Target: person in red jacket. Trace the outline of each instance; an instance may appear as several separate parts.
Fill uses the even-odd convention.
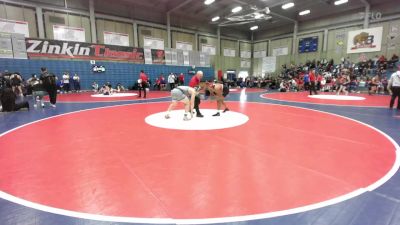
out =
[[[180,86],[184,85],[184,75],[182,72],[179,76],[179,84]]]
[[[141,70],[139,77],[138,83],[139,95],[138,97],[140,98],[141,97],[141,93],[142,89],[144,93],[144,98],[146,98],[146,88],[148,88],[148,78],[146,74],[145,74],[143,70]]]
[[[190,87],[199,89],[200,82],[203,76],[203,72],[202,71],[198,71],[191,79],[189,83],[189,85]],[[196,111],[196,117],[204,117],[201,113],[199,109],[200,102],[201,104],[200,97],[197,95],[196,95],[194,104],[194,108]]]

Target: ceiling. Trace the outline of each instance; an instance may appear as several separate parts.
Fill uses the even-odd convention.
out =
[[[249,28],[255,25],[259,26],[258,32],[271,30],[284,27],[293,26],[295,20],[300,22],[311,21],[315,21],[319,18],[328,17],[352,12],[353,13],[358,10],[362,11],[365,6],[361,0],[349,0],[348,3],[338,6],[333,5],[335,0],[215,0],[215,2],[208,6],[204,4],[204,0],[99,0],[95,0],[95,10],[97,12],[135,19],[162,24],[166,24],[166,15],[170,11],[171,25],[177,27],[186,28],[213,33],[215,33],[218,26],[222,27],[221,32],[223,35],[249,37],[251,33]],[[27,0],[51,4],[56,4],[63,6],[67,1],[68,7],[77,8],[82,8],[85,4],[88,8],[88,1],[84,0]],[[373,7],[381,4],[392,3],[399,0],[367,0]],[[295,6],[286,10],[282,10],[281,5],[290,1],[294,2]],[[233,14],[230,10],[236,6],[242,6],[243,10],[237,14]],[[306,9],[312,10],[310,14],[305,16],[299,16],[298,13]],[[254,19],[254,12],[261,13],[264,17],[260,19]],[[222,17],[219,21],[215,23],[211,22],[211,18],[216,16]],[[270,8],[270,14],[266,14],[266,7]]]
[[[364,5],[361,0],[351,0],[347,3],[339,6],[334,6],[334,0],[293,0],[295,6],[287,10],[282,10],[281,5],[289,0],[217,0],[212,4],[208,6],[204,5],[204,0],[116,0],[112,2],[122,2],[128,6],[138,8],[142,7],[165,14],[172,9],[171,16],[171,20],[174,25],[187,25],[189,20],[195,24],[228,26],[243,31],[249,31],[250,26],[258,25],[260,30],[267,30],[285,25],[292,24],[294,20],[301,22],[342,13],[356,9],[362,9]],[[249,15],[257,11],[265,15],[265,10],[268,6],[271,12],[269,15],[270,19],[266,20],[265,17],[257,20],[252,18],[246,21],[240,20],[245,18],[244,16]],[[387,2],[393,2],[393,0],[367,0],[371,5],[380,4]],[[243,10],[237,14],[230,13],[232,8],[239,5],[243,7]],[[298,13],[306,9],[311,9],[311,14],[304,16],[299,16]],[[212,23],[211,20],[214,16],[220,16],[221,20],[216,23]],[[240,19],[234,23],[230,26],[227,18],[238,19]],[[243,18],[230,18],[238,15]],[[139,18],[146,20],[153,20],[150,18]]]

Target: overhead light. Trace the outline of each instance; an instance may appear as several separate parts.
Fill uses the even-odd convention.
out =
[[[282,4],[282,9],[288,9],[294,6],[295,4],[292,2],[288,2],[290,3],[287,3],[283,5]]]
[[[236,13],[241,11],[242,9],[242,7],[240,6],[238,6],[232,9],[232,13]]]
[[[338,0],[333,3],[336,5],[340,5],[348,2],[348,0]]]
[[[212,18],[212,22],[218,21],[220,18],[221,17],[217,16]]]
[[[302,11],[298,14],[301,16],[305,15],[310,14],[310,10],[305,10],[303,11]]]
[[[205,0],[204,3],[205,5],[209,5],[213,3],[215,0]]]
[[[257,13],[255,13],[254,16],[255,19],[259,19],[263,17],[263,14]]]
[[[250,29],[250,30],[254,31],[252,30],[256,30],[260,27],[256,26],[252,26]]]
[[[270,8],[268,7],[265,8],[265,13],[268,14],[270,13]]]

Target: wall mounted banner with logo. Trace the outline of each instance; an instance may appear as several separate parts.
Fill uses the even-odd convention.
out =
[[[104,36],[104,43],[108,45],[129,46],[129,35],[127,34],[112,32],[105,31],[103,32]]]
[[[341,54],[343,51],[345,47],[344,48],[346,38],[346,34],[344,30],[340,31],[337,31],[335,34],[335,42],[336,40],[335,47],[335,51],[337,54]]]
[[[171,65],[178,65],[178,54],[176,49],[171,49]]]
[[[202,52],[207,54],[210,55],[216,55],[216,47],[212,45],[202,44],[201,49]]]
[[[0,19],[0,32],[16,34],[23,34],[27,39],[29,36],[29,29],[28,22],[22,21],[16,21],[12,20]]]
[[[396,21],[397,22],[391,22],[390,24],[389,33],[387,36],[387,42],[388,50],[392,50],[396,49],[396,45],[400,44],[400,23]]]
[[[200,53],[199,56],[199,66],[202,67],[206,66],[206,54],[202,53]]]
[[[275,56],[283,56],[288,55],[288,47],[280,47],[278,48],[274,48],[272,51],[272,55]]]
[[[26,59],[28,58],[26,48],[25,40],[25,36],[22,34],[12,34],[11,41],[12,39],[13,52],[14,58],[17,59]]]
[[[85,30],[84,28],[66,27],[68,26],[53,25],[53,28],[54,40],[68,41],[79,42],[85,42],[86,40],[85,34]]]
[[[270,57],[266,57],[262,58],[262,73],[272,73],[276,71],[276,57],[274,56]]]
[[[193,45],[190,43],[186,42],[182,42],[176,41],[176,49],[178,49],[188,51],[193,51]]]
[[[266,51],[267,50],[263,50],[261,51],[254,51],[254,56],[252,57],[257,58],[262,58],[267,56]]]
[[[375,27],[377,28],[372,28],[354,31],[349,31],[348,35],[347,52],[348,53],[355,53],[372,52],[381,51],[381,50],[383,27]]]
[[[144,48],[155,49],[164,50],[165,48],[164,44],[164,40],[162,39],[150,37],[144,37]]]
[[[151,49],[152,59],[152,64],[161,64],[161,65],[165,64],[165,51],[163,50]]]
[[[251,61],[249,60],[241,60],[241,68],[251,68]]]
[[[165,64],[168,65],[172,65],[172,54],[171,49],[165,49]]]
[[[144,54],[145,64],[151,64],[153,63],[152,56],[152,52],[150,48],[144,48]]]
[[[12,45],[11,34],[9,33],[0,33],[0,58],[13,58],[13,50]]]
[[[229,57],[235,57],[236,55],[236,50],[234,49],[228,49],[226,48],[223,50],[224,56]]]
[[[14,34],[8,33],[0,33],[0,58],[10,58],[23,59],[27,59],[27,55],[25,43],[25,38],[24,34],[12,33]]]
[[[187,66],[190,65],[189,55],[189,51],[183,51],[183,65]]]
[[[250,59],[251,57],[251,51],[241,51],[240,53],[240,57],[243,58]]]
[[[126,47],[122,46],[108,45],[95,44],[78,42],[73,42],[53,40],[31,39],[26,39],[26,47],[29,59],[30,58],[38,57],[55,58],[86,59],[91,60],[104,60],[125,61],[129,61],[135,63],[144,63],[144,52],[143,48]],[[150,57],[151,59],[151,52]]]

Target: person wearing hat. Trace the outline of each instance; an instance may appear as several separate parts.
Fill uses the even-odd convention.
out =
[[[394,103],[397,97],[397,110],[400,110],[400,64],[398,64],[397,67],[397,71],[391,75],[390,79],[388,83],[388,90],[391,96],[392,96],[390,102],[390,109],[392,109],[394,105]]]

